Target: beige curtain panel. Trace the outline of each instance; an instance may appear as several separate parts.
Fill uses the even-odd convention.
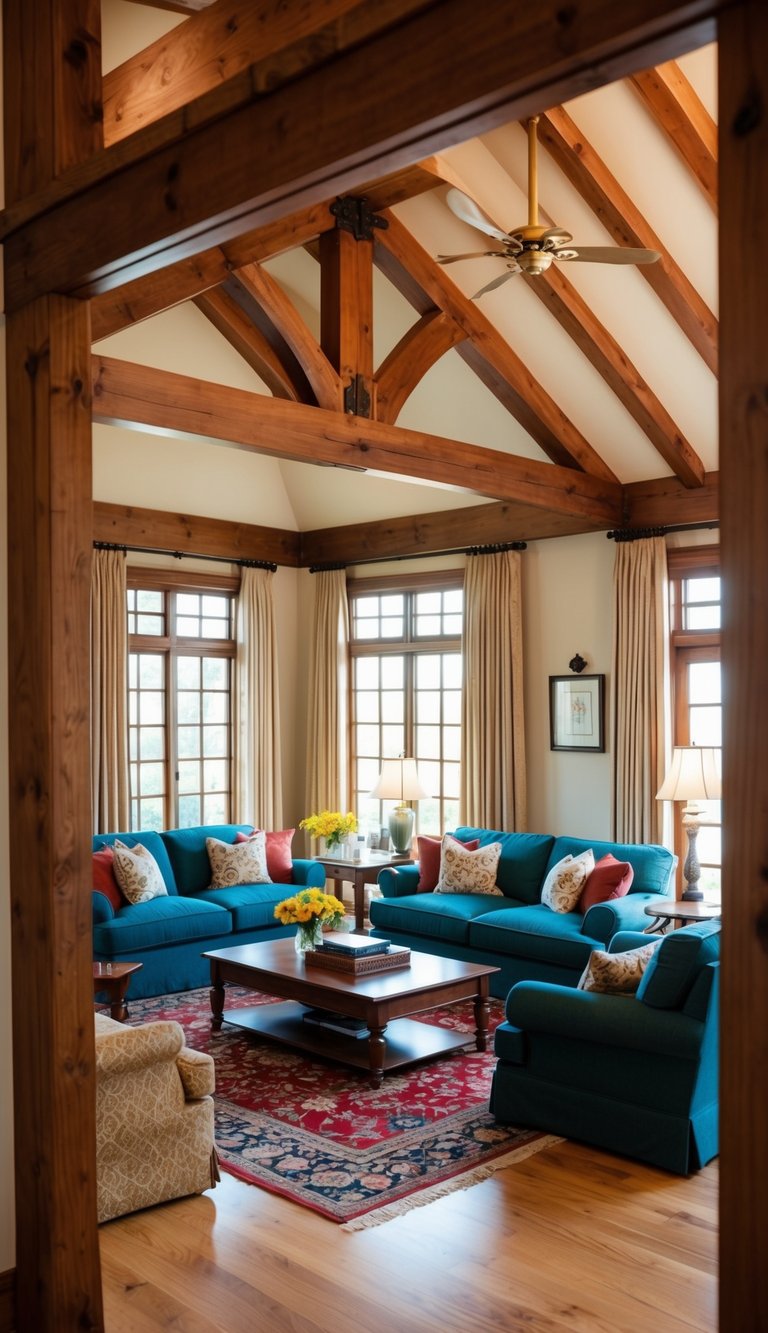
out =
[[[282,788],[277,648],[274,612],[274,574],[269,570],[243,567],[237,603],[235,678],[233,694],[234,780],[233,805],[237,822],[248,822],[271,831],[282,828]]]
[[[124,552],[109,550],[94,550],[92,568],[91,625],[91,737],[92,759],[92,818],[94,833],[128,830],[129,825],[129,778],[127,745],[128,723],[126,556]]]
[[[524,831],[527,826],[527,792],[525,750],[521,593],[521,556],[516,551],[468,557],[465,576],[463,652],[464,679],[462,709],[461,821],[468,825],[508,831]]]
[[[663,839],[663,810],[655,797],[665,774],[669,727],[668,704],[668,584],[666,546],[662,536],[617,544],[614,574],[613,656],[612,676],[613,684],[614,789],[613,832],[617,840],[636,843],[657,843]]]
[[[326,809],[346,811],[349,807],[348,698],[349,616],[345,570],[319,571],[313,575],[314,597],[313,623],[310,638],[307,746],[307,814]]]

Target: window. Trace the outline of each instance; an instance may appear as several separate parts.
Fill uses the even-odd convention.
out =
[[[718,547],[700,547],[689,550],[675,550],[668,553],[671,605],[672,676],[674,696],[674,745],[722,746],[722,696],[720,658],[721,593]],[[708,900],[720,898],[722,829],[720,801],[702,802],[703,813],[697,843],[701,872],[699,886]],[[676,810],[675,829],[675,849],[682,865],[688,850],[681,824],[682,809],[680,805]]]
[[[457,825],[459,817],[462,678],[461,636],[463,613],[463,575],[458,571],[450,576],[407,576],[397,582],[363,579],[350,585],[352,684],[352,789],[361,832],[378,831],[395,803],[373,800],[368,795],[376,781],[383,758],[393,758],[403,753],[415,757],[420,778],[431,795],[417,805],[417,830],[436,835]]]
[[[231,734],[231,679],[235,646],[233,634],[234,580],[205,578],[198,583],[189,575],[182,584],[148,570],[130,570],[127,597],[129,645],[129,738],[131,829],[159,829],[229,821],[230,809],[232,747]]]

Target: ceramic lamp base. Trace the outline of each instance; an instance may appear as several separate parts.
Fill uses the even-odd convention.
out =
[[[406,854],[410,849],[412,840],[415,817],[415,810],[405,805],[396,807],[389,815],[389,829],[392,846],[395,853],[400,854]]]

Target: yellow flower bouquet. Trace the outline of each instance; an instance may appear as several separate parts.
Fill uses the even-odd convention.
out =
[[[332,849],[340,845],[347,836],[357,832],[358,825],[356,815],[351,811],[344,814],[338,811],[325,810],[317,814],[313,814],[300,821],[299,828],[306,829],[312,838],[325,838],[327,849]]]
[[[296,947],[298,952],[303,952],[314,947],[321,942],[323,925],[328,925],[332,929],[338,929],[344,921],[344,905],[340,900],[318,888],[301,889],[295,894],[277,904],[274,909],[274,916],[284,925],[297,924]]]

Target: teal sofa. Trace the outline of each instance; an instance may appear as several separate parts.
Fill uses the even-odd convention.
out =
[[[104,894],[94,891],[92,897],[94,961],[139,961],[144,966],[131,976],[130,997],[141,998],[206,986],[210,978],[210,964],[201,955],[208,950],[256,942],[294,934],[295,926],[282,926],[274,919],[274,906],[300,886],[325,886],[324,868],[312,860],[292,860],[293,884],[273,883],[210,889],[211,874],[205,839],[211,837],[233,844],[238,832],[251,833],[252,825],[228,824],[169,830],[96,835],[93,839],[93,852],[120,840],[130,847],[140,842],[158,862],[168,893],[148,902],[115,908]]]
[[[720,923],[710,922],[688,926],[662,938],[634,996],[603,994],[532,981],[515,984],[506,1000],[506,1020],[495,1032],[495,1050],[498,1057],[489,1106],[497,1121],[536,1128],[581,1141],[684,1175],[701,1167],[718,1153],[718,996]],[[626,932],[613,937],[608,950],[614,953],[649,943],[649,936]]]
[[[504,898],[477,894],[417,893],[419,865],[383,870],[377,879],[383,898],[370,900],[371,933],[416,950],[499,967],[490,982],[492,994],[504,999],[513,984],[521,980],[537,980],[575,986],[594,948],[605,949],[619,930],[642,930],[651,923],[643,910],[652,897],[672,895],[676,856],[661,845],[639,845],[462,827],[454,832],[459,840],[477,839],[481,846],[494,842],[502,843],[496,882]],[[587,912],[556,913],[540,901],[544,881],[550,868],[569,853],[574,856],[591,847],[596,860],[609,853],[633,866],[634,879],[627,896],[591,906]]]

